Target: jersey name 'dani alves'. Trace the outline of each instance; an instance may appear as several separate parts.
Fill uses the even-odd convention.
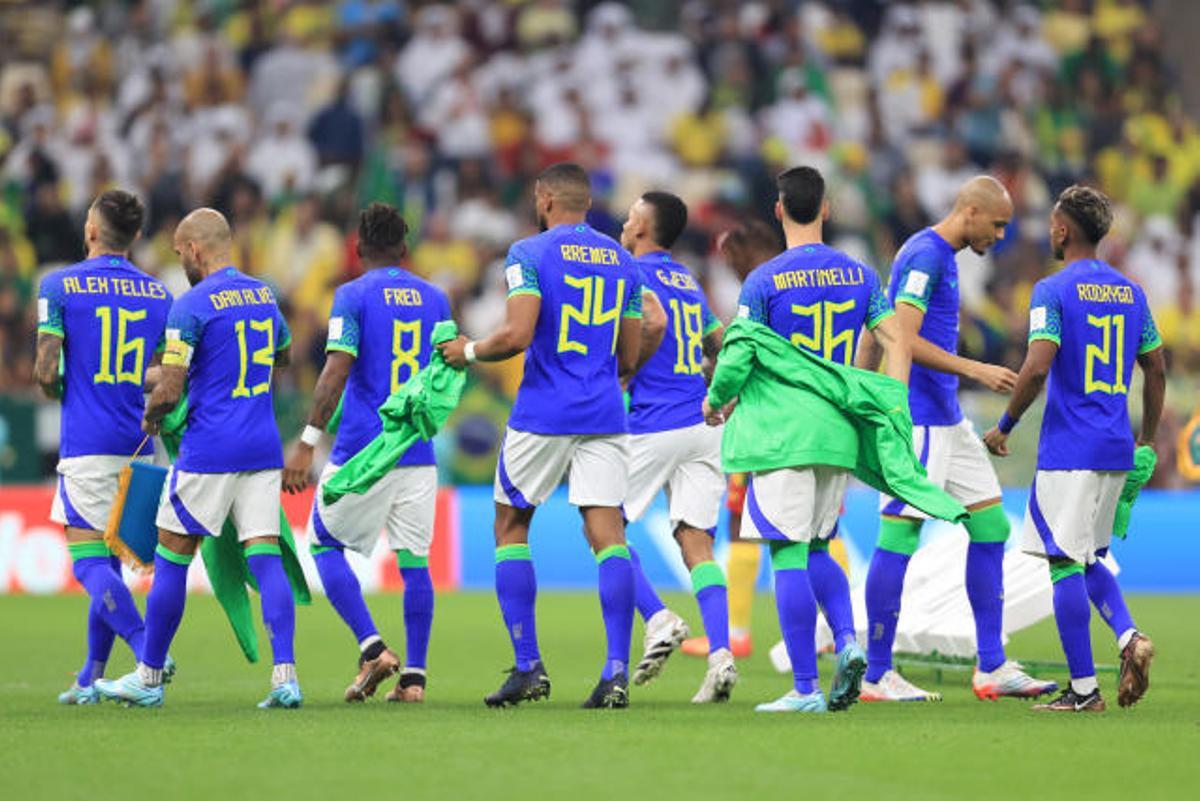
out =
[[[722,325],[711,310],[700,286],[687,268],[675,261],[665,252],[655,252],[636,258],[644,290],[653,292],[664,309],[667,321],[666,330],[660,346],[637,373],[630,384],[629,427],[632,434],[650,433],[687,427],[703,422],[702,404],[708,388],[702,372],[704,338]]]
[[[506,261],[506,277],[509,297],[525,294],[539,295],[541,302],[533,338],[525,354],[524,372],[508,425],[515,430],[544,435],[581,435],[626,433],[628,429],[623,397],[618,377],[617,342],[622,319],[642,317],[639,270],[631,255],[612,239],[583,224],[563,224],[511,245]]]
[[[399,267],[386,267],[373,270],[339,287],[335,294],[328,328],[327,351],[343,351],[355,357],[343,394],[342,416],[330,458],[334,465],[342,465],[383,431],[378,411],[388,398],[429,363],[432,350],[431,340],[434,326],[439,322],[451,319],[448,297],[441,289]],[[419,439],[398,459],[397,466],[435,465],[433,442]]]
[[[273,410],[272,374],[277,353],[290,345],[290,332],[269,286],[228,266],[211,273],[175,301],[168,318],[165,363],[187,366],[188,418],[176,465],[179,470],[198,473],[226,473],[282,468],[282,448]]]
[[[925,313],[918,335],[949,353],[957,353],[959,330],[959,291],[957,267],[954,248],[930,227],[916,233],[905,242],[894,259],[889,283],[888,296],[893,304],[906,303],[921,309]],[[957,396],[960,381],[956,375],[930,369],[913,362],[909,382],[910,404],[914,425],[943,426],[956,425],[964,418]]]
[[[1038,468],[1045,470],[1128,470],[1133,468],[1134,441],[1128,411],[1128,395],[1134,363],[1138,356],[1158,348],[1162,343],[1141,288],[1110,266],[1098,260],[1079,260],[1037,284],[1031,296],[1029,341],[1048,340],[1059,345],[1049,375],[1047,398],[1039,445]]]
[[[794,246],[758,267],[747,277],[739,299],[738,315],[766,325],[804,350],[843,365],[852,365],[859,335],[863,327],[873,328],[894,312],[883,292],[879,276],[874,269],[859,263],[840,251],[822,244]]]
[[[163,283],[141,271],[120,255],[102,255],[47,274],[40,283],[38,302],[38,333],[62,337],[63,388],[60,451],[63,458],[87,455],[111,455],[132,456],[144,439],[140,424],[145,408],[143,390],[145,370],[153,355],[162,349],[171,296]],[[139,452],[143,455],[153,454],[153,445],[148,441]]]

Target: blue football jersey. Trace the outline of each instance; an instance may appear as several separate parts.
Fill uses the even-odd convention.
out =
[[[121,257],[106,254],[48,274],[40,282],[38,304],[38,332],[63,337],[63,386],[60,453],[63,458],[86,455],[113,455],[132,456],[144,437],[140,427],[144,409],[143,388],[145,369],[153,354],[162,349],[171,297],[165,286]],[[140,453],[154,453],[148,441]]]
[[[282,468],[282,447],[273,412],[272,374],[277,352],[290,345],[290,333],[269,286],[228,266],[212,273],[178,298],[171,309],[166,332],[170,356],[180,347],[179,357],[187,367],[188,418],[175,466],[184,471],[199,473],[228,473]]]
[[[746,279],[739,300],[738,315],[766,325],[804,350],[843,365],[852,364],[858,338],[863,327],[873,328],[893,313],[875,270],[859,263],[840,251],[822,244],[795,246],[756,268]]]
[[[1141,288],[1102,261],[1081,259],[1035,285],[1031,300],[1029,340],[1051,340],[1059,345],[1049,376],[1047,398],[1039,445],[1038,468],[1046,470],[1128,470],[1133,468],[1134,441],[1128,411],[1128,394],[1136,356],[1160,347],[1162,343]]]
[[[327,351],[344,351],[356,357],[344,390],[342,417],[330,459],[333,464],[344,464],[383,430],[378,410],[392,394],[429,363],[433,328],[439,322],[451,319],[449,300],[442,290],[399,267],[379,268],[343,285],[336,291],[328,328]],[[401,466],[435,464],[433,444],[429,441],[417,441],[396,463]]]
[[[506,274],[509,297],[519,294],[539,294],[541,305],[533,339],[525,354],[524,373],[508,425],[518,431],[547,435],[615,434],[628,432],[616,352],[620,324],[623,317],[641,318],[641,288],[638,268],[632,257],[612,239],[583,224],[563,224],[514,244],[508,252]]]
[[[667,326],[661,345],[637,373],[630,384],[629,429],[635,434],[663,431],[695,425],[703,421],[702,403],[708,388],[702,374],[703,338],[722,325],[710,309],[704,294],[696,280],[685,266],[676,262],[665,252],[655,252],[637,259],[642,285],[657,296],[666,314]]]
[[[908,239],[894,258],[887,295],[892,303],[908,303],[926,312],[918,335],[949,353],[957,353],[959,330],[959,288],[954,248],[931,228],[926,228]],[[924,367],[913,361],[909,382],[910,404],[914,425],[945,426],[957,424],[964,417],[957,396],[959,384],[958,376]]]

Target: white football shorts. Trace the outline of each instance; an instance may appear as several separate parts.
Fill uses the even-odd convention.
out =
[[[1022,548],[1026,553],[1046,557],[1067,558],[1084,565],[1094,562],[1110,545],[1116,509],[1127,475],[1124,471],[1064,470],[1037,470],[1024,522]]]
[[[405,549],[417,556],[428,556],[433,539],[437,492],[437,467],[430,465],[396,467],[363,494],[347,494],[329,506],[323,500],[323,488],[339,469],[337,465],[327,464],[322,472],[315,494],[309,529],[318,544],[327,547],[347,547],[365,556],[371,556],[382,531],[386,533],[388,546],[391,551]]]
[[[925,467],[930,481],[941,488],[965,507],[1001,497],[1001,488],[985,446],[969,420],[964,419],[954,426],[913,426],[914,450]],[[930,516],[896,499],[880,494],[880,513],[893,516],[930,520]]]
[[[494,485],[494,499],[498,503],[519,508],[531,508],[542,504],[566,476],[569,488],[569,502],[577,507],[594,506],[619,508],[625,499],[628,475],[629,434],[595,435],[540,435],[507,428],[499,456]]]
[[[624,504],[624,515],[630,522],[642,518],[661,488],[666,494],[672,532],[682,523],[701,530],[712,530],[718,523],[725,482],[720,465],[722,429],[701,423],[688,427],[630,436],[629,488]]]
[[[58,481],[50,512],[50,520],[67,526],[103,532],[106,529],[117,490],[120,471],[132,462],[128,456],[112,455],[86,455],[60,459],[57,466]],[[137,461],[152,462],[152,457],[138,457]]]
[[[838,467],[818,465],[809,467],[785,468],[755,473],[750,476],[741,521],[740,540],[809,542],[814,539],[828,539],[834,534],[850,477],[850,470]]]
[[[278,537],[280,533],[280,499],[282,471],[278,469],[229,473],[193,473],[180,470],[172,466],[165,481],[156,522],[160,528],[180,534],[210,536],[219,536],[227,518],[231,517],[242,542],[255,537]]]

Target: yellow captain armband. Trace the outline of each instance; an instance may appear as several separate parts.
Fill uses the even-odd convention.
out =
[[[189,367],[192,355],[192,347],[187,343],[180,339],[168,339],[162,359],[161,363],[165,366]]]

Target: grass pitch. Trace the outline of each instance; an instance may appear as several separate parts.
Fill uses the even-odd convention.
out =
[[[270,666],[245,663],[213,598],[194,595],[172,651],[181,667],[163,708],[60,707],[54,696],[67,687],[84,654],[84,597],[0,597],[0,799],[358,799],[362,798],[535,799],[779,798],[813,796],[872,799],[1195,798],[1200,777],[1200,597],[1136,597],[1131,602],[1135,617],[1158,644],[1148,699],[1130,711],[1115,707],[1115,677],[1101,676],[1110,711],[1103,715],[1053,716],[1033,714],[1022,701],[977,702],[965,673],[945,673],[943,704],[857,705],[847,713],[816,716],[755,714],[752,705],[788,690],[789,679],[772,671],[765,651],[779,637],[771,598],[759,596],[755,612],[756,655],[740,664],[742,678],[729,705],[699,708],[687,703],[702,677],[703,662],[676,654],[653,686],[634,689],[630,710],[586,711],[576,708],[594,683],[603,655],[598,604],[593,594],[542,593],[538,607],[543,653],[553,681],[553,700],[507,710],[486,710],[480,699],[499,685],[511,657],[495,601],[488,593],[438,596],[427,703],[420,707],[385,704],[380,697],[353,707],[340,698],[355,669],[356,646],[323,597],[298,610],[298,670],[307,701],[300,711],[260,711],[253,706],[266,693]],[[1048,621],[1013,639],[1008,652],[1016,658],[1061,660],[1053,623]],[[372,609],[394,647],[403,644],[399,596],[371,598]],[[1097,660],[1115,662],[1114,640],[1093,615]],[[118,676],[133,665],[127,649],[119,641],[107,673]],[[693,600],[680,594],[669,601],[699,629]],[[929,671],[911,671],[917,683],[938,684]],[[635,628],[634,660],[640,653],[641,625]],[[827,688],[829,663],[821,663]]]

